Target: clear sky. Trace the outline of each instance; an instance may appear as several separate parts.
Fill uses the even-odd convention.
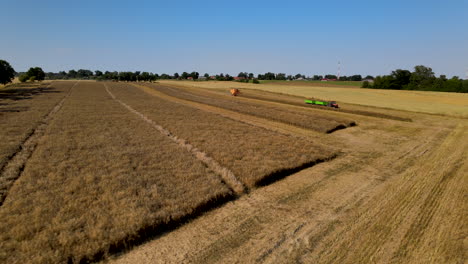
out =
[[[46,71],[78,69],[121,71],[146,71],[172,74],[176,72],[224,73],[235,74],[241,71],[260,73],[270,71],[290,74],[301,73],[307,75],[337,73],[337,61],[341,61],[342,75],[363,74],[388,74],[396,68],[409,69],[421,64],[432,68],[436,74],[456,75],[465,78],[468,67],[468,0],[422,0],[362,1],[339,0],[317,1],[310,0],[268,1],[243,0],[231,1],[112,1],[0,0],[0,58],[9,61],[17,72],[24,71],[33,66],[40,66]]]

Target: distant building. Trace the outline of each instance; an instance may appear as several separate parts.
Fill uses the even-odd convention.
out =
[[[209,78],[213,80],[216,79],[216,76],[210,76]]]
[[[206,80],[207,78],[203,76],[202,76],[197,79],[199,80]]]
[[[247,78],[243,77],[233,77],[235,81],[236,80],[243,80]]]
[[[364,79],[361,81],[366,81],[370,83],[373,83],[375,81],[372,79]]]
[[[193,77],[189,76],[191,77],[186,78],[189,80],[193,80]]]
[[[320,80],[325,82],[326,81],[337,81],[337,79],[332,79],[324,78],[322,79]]]

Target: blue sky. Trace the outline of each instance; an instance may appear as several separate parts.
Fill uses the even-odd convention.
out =
[[[129,71],[146,71],[171,74],[175,72],[225,73],[236,74],[241,71],[260,73],[269,71],[291,74],[302,73],[307,75],[337,73],[337,61],[341,61],[342,75],[363,74],[387,74],[396,68],[411,69],[416,65],[431,66],[436,74],[456,75],[465,78],[468,67],[468,0],[436,1],[431,0],[355,1],[298,1],[294,0],[284,1],[123,1],[48,1],[0,0],[1,13],[0,20],[0,59],[8,60],[17,71],[24,71],[33,66],[40,66],[46,71],[78,69]]]

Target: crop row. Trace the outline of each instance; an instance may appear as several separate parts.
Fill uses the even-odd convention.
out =
[[[306,139],[281,134],[261,128],[235,121],[181,104],[173,103],[157,97],[151,96],[129,84],[121,83],[113,83],[111,89],[116,96],[129,105],[152,120],[166,128],[173,133],[186,140],[196,147],[204,151],[216,160],[223,166],[230,169],[247,187],[251,188],[261,184],[270,178],[280,177],[284,172],[333,157],[337,150]]]
[[[220,179],[217,175],[208,169],[199,160],[144,122],[138,119],[110,97],[100,83],[80,83],[73,90],[61,109],[49,125],[36,150],[29,160],[21,176],[11,189],[5,202],[0,208],[0,263],[63,263],[98,259],[106,254],[119,249],[126,243],[143,239],[164,227],[197,213],[202,208],[230,198],[234,194]]]
[[[55,82],[49,86],[46,84],[29,84],[25,86],[7,88],[0,90],[0,139],[0,170],[19,149],[21,144],[41,122],[54,105],[57,104],[74,83],[72,82]]]
[[[226,109],[271,120],[312,130],[324,133],[330,133],[336,130],[356,125],[354,121],[328,113],[321,111],[292,109],[294,108],[274,105],[263,104],[242,100],[237,97],[224,96],[211,93],[202,93],[191,90],[178,88],[155,84],[145,84],[159,91],[171,96]]]

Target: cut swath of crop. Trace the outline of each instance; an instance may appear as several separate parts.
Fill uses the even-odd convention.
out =
[[[413,121],[410,118],[393,115],[381,112],[384,110],[376,111],[378,109],[373,109],[373,111],[370,111],[352,108],[342,107],[338,109],[307,104],[304,104],[304,97],[276,93],[258,90],[248,89],[242,89],[242,96],[248,98],[271,102],[275,102],[290,105],[299,106],[305,108],[313,108],[323,110],[339,112],[348,113],[357,115],[368,116],[379,118],[409,122]],[[321,98],[313,98],[319,100]]]
[[[275,106],[249,102],[233,97],[221,96],[210,93],[206,93],[194,92],[184,89],[155,84],[145,84],[168,95],[187,100],[227,109],[234,111],[288,124],[324,133],[330,133],[335,131],[341,129],[356,125],[354,121],[319,111],[302,111],[286,107]]]
[[[20,150],[20,146],[41,122],[47,114],[66,94],[67,91],[73,86],[74,82],[55,82],[50,85],[44,84],[32,84],[30,83],[18,85],[0,90],[0,171],[8,161],[12,158],[16,152]]]
[[[233,192],[217,175],[187,151],[138,118],[111,98],[100,83],[83,82],[77,85],[48,126],[35,151],[27,163],[21,176],[15,183],[0,210],[0,263],[57,263],[93,261],[137,243],[233,197]]]
[[[297,169],[311,166],[315,163],[333,158],[337,153],[336,149],[302,138],[285,135],[229,119],[182,104],[170,102],[148,94],[128,84],[118,83],[113,83],[108,85],[113,94],[127,104],[150,119],[164,127],[179,137],[184,139],[205,152],[223,166],[230,169],[249,188],[261,185],[268,181],[286,176]]]

